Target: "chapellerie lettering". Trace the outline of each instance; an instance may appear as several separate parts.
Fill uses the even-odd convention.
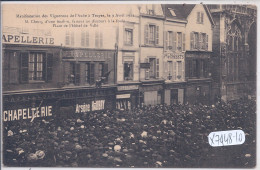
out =
[[[33,36],[34,37],[29,36],[11,35],[7,35],[3,34],[2,39],[4,43],[15,43],[30,44],[47,45],[53,45],[54,43],[54,38],[47,37],[43,37]]]
[[[52,116],[52,106],[43,106],[45,107],[28,108],[12,110],[5,110],[3,113],[3,117],[4,121],[24,120],[29,119],[33,119],[39,117],[47,117]]]

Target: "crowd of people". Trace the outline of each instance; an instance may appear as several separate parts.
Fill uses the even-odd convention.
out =
[[[219,102],[213,105],[166,105],[146,106],[126,111],[118,110],[86,113],[82,114],[72,114],[66,117],[58,118],[54,116],[44,119],[37,118],[32,122],[26,121],[4,122],[3,129],[4,166],[45,167],[151,167],[243,167],[254,167],[256,163],[256,100],[240,99],[242,100],[232,101],[227,103]],[[208,142],[208,135],[215,131],[240,130],[244,131],[246,135],[245,143],[241,145],[214,147],[210,146]]]

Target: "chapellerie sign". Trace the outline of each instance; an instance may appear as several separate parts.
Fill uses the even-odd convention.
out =
[[[33,36],[25,35],[15,35],[3,34],[2,37],[2,42],[5,43],[13,43],[24,44],[28,44],[45,45],[53,45],[54,43],[54,38],[48,37]]]
[[[29,119],[33,120],[34,118],[41,117],[47,117],[52,116],[52,106],[45,106],[43,107],[25,108],[21,109],[9,110],[4,110],[3,115],[3,117],[4,121],[8,121],[23,120]]]

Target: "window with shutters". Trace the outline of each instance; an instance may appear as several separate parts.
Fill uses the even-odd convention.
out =
[[[200,33],[196,32],[194,34],[194,47],[195,49],[199,49],[199,34]]]
[[[48,82],[48,81],[52,80],[52,70],[53,54],[51,53],[30,52],[22,52],[20,55],[20,81],[21,83],[34,82],[40,82],[44,81]]]
[[[145,35],[144,33],[145,37],[144,35],[145,41],[144,40],[145,44],[150,45],[158,45],[159,43],[159,26],[157,26],[153,24],[148,24],[150,25],[145,25]]]
[[[207,37],[205,33],[203,33],[201,34],[202,38],[202,40],[201,44],[202,42],[201,49],[206,50],[207,48],[207,44],[206,46],[207,40],[206,42]]]
[[[208,50],[208,35],[205,33],[191,32],[190,37],[190,46],[191,50]]]
[[[95,34],[95,47],[98,48],[103,48],[103,33],[100,31],[96,31]]]
[[[74,46],[74,32],[67,31],[65,37],[65,45],[70,46]]]
[[[125,31],[125,45],[133,45],[133,29],[126,28]]]
[[[81,34],[81,46],[84,47],[89,47],[89,32],[87,31],[82,31]]]

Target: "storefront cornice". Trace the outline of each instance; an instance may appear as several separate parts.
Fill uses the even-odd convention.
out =
[[[115,49],[110,49],[96,48],[88,48],[74,47],[62,47],[62,50],[66,51],[69,50],[67,51],[72,50],[77,50],[82,51],[80,50],[93,51],[115,51]]]
[[[49,48],[47,49],[54,48],[62,48],[61,46],[55,45],[40,45],[24,44],[11,44],[3,43],[2,46],[3,44],[2,49],[5,50],[3,49],[8,49],[14,47],[22,47],[31,48],[38,49],[36,48],[40,49],[47,48],[45,49]],[[16,49],[19,50],[21,49]]]

